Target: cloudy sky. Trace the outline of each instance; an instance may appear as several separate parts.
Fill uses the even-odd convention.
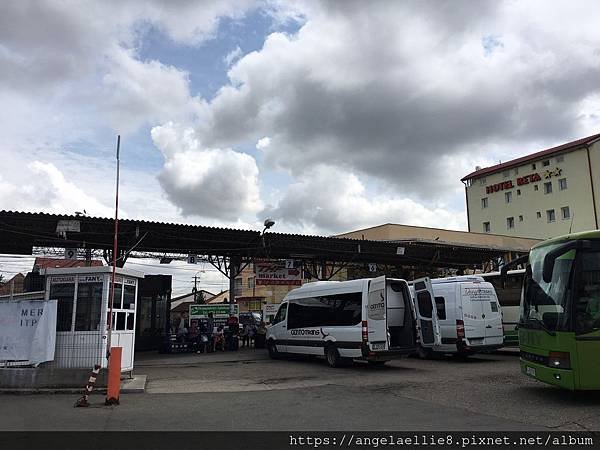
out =
[[[121,217],[256,229],[267,216],[276,220],[276,231],[327,235],[389,222],[466,230],[464,187],[459,180],[477,165],[486,166],[600,131],[600,10],[595,2],[495,1],[331,1],[327,2],[222,0],[214,1],[19,1],[3,2],[0,23],[0,209],[70,213],[84,209],[93,216],[113,216],[116,134],[122,135]]]

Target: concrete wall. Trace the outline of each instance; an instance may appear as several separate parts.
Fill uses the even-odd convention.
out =
[[[84,389],[91,373],[91,369],[64,369],[42,368],[0,368],[0,389],[42,389],[79,388]],[[101,370],[97,378],[95,387],[106,387],[107,383],[106,374],[106,370]]]

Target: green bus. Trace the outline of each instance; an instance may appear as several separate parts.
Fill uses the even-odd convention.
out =
[[[571,390],[600,390],[600,230],[575,233],[548,240],[534,246],[530,252],[524,280],[518,328],[520,353],[520,365],[523,373],[540,381]]]

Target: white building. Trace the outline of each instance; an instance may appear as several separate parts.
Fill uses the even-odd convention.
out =
[[[598,228],[598,218],[600,187],[600,134],[594,135],[490,167],[480,168],[464,177],[469,231],[537,238],[543,239],[568,233]]]

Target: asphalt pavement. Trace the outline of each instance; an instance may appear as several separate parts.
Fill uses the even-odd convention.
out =
[[[102,395],[92,395],[90,408],[73,408],[77,395],[5,395],[0,397],[1,430],[306,430],[600,430],[600,393],[574,393],[547,386],[521,375],[516,354],[504,353],[474,356],[464,361],[448,358],[437,360],[401,359],[378,369],[359,362],[348,368],[331,369],[321,360],[309,361],[305,359],[270,360],[264,351],[246,350],[234,353],[171,355],[143,354],[136,356],[136,373],[148,376],[145,394],[122,394],[120,406],[104,407]]]

